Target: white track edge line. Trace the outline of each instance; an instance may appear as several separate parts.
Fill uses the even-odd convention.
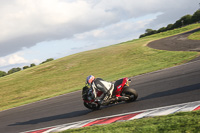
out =
[[[200,101],[193,101],[195,102],[190,102],[178,104],[166,106],[156,108],[148,109],[137,111],[124,113],[115,115],[107,116],[96,118],[85,120],[75,122],[64,124],[52,126],[43,128],[41,128],[33,130],[22,132],[20,133],[24,133],[33,131],[45,129],[50,128],[55,128],[57,127],[70,125],[81,123],[86,122],[88,123],[84,124],[85,125],[91,122],[92,121],[94,121],[100,119],[109,118],[117,116],[121,116],[131,114],[142,112],[142,113],[145,112],[152,111],[152,114],[155,110],[162,109],[176,106],[180,106],[184,105],[186,106],[188,104],[198,103],[199,105],[196,105],[196,107],[198,107],[200,104]],[[87,122],[88,121],[90,122]]]

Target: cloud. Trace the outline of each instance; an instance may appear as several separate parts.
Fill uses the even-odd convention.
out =
[[[172,21],[180,17],[180,15],[190,12],[195,11],[195,4],[198,5],[198,1],[179,0],[173,1],[175,0],[142,0],[138,1],[108,0],[61,0],[10,0],[9,2],[5,0],[0,0],[0,30],[1,28],[0,37],[0,57],[5,56],[20,50],[24,47],[28,48],[33,46],[40,42],[46,41],[57,40],[66,38],[67,39],[73,38],[75,35],[85,33],[92,33],[95,38],[102,37],[107,39],[111,37],[105,30],[101,30],[102,28],[107,27],[114,30],[114,27],[122,28],[122,29],[127,36],[126,29],[138,27],[143,26],[143,23],[137,22],[138,26],[134,26],[130,23],[125,23],[126,20],[135,19],[145,16],[149,14],[154,14],[159,12],[164,13],[153,21],[149,22],[152,27],[159,25],[157,24],[163,25]],[[118,32],[114,33],[112,35],[118,36]],[[119,24],[124,24],[124,29],[122,25]]]
[[[26,63],[29,62],[22,57],[17,54],[12,54],[12,55],[1,58],[0,59],[0,66],[4,66],[11,65],[18,63],[18,64],[22,63]]]
[[[103,28],[100,28],[86,32],[80,34],[76,34],[74,37],[74,40],[78,40],[84,42],[88,41],[89,40],[95,43],[92,45],[99,45],[99,47],[102,46],[119,43],[125,41],[135,39],[139,37],[139,35],[143,33],[144,32],[140,30],[143,29],[144,29],[146,25],[150,23],[155,18],[161,13],[145,16],[139,20],[135,20],[134,18],[126,20],[127,21],[121,21],[117,23],[107,26]]]
[[[17,50],[19,50],[23,47],[29,47],[34,45],[39,42],[44,41],[53,40],[72,37],[74,34],[86,31],[92,29],[96,27],[105,25],[111,22],[114,17],[111,12],[104,11],[104,9],[97,8],[96,7],[94,11],[91,4],[84,1],[79,0],[72,2],[66,2],[62,0],[51,0],[53,1],[45,0],[16,0],[11,4],[7,3],[0,7],[0,13],[1,11],[0,18],[1,18],[0,25],[1,30],[0,35],[1,36],[0,41],[0,49],[1,47],[0,56],[2,56],[11,53]]]
[[[13,54],[3,57],[0,58],[0,67],[8,66],[12,65],[21,64],[36,63],[39,63],[39,60],[36,59],[30,60],[25,59],[21,53],[16,53],[14,54]]]
[[[153,21],[147,25],[148,28],[152,28],[156,29],[160,28],[169,24],[171,24],[175,23],[175,21],[179,19],[183,16],[189,14],[193,15],[192,14],[200,7],[198,6],[199,0],[194,0],[190,1],[186,0],[178,0],[174,1],[172,0],[168,0],[168,2],[164,2],[161,6],[162,8],[159,10],[163,12],[163,14],[161,14]]]

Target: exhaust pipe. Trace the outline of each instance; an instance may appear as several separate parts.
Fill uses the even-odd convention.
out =
[[[122,96],[120,97],[116,97],[116,99],[118,102],[128,100],[130,98],[128,97]]]

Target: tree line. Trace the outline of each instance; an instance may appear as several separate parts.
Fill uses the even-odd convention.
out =
[[[19,67],[10,69],[7,73],[4,71],[0,71],[0,77],[2,77],[16,72],[30,68],[36,66],[33,62],[32,64],[29,65],[31,66],[25,66],[21,68]],[[43,64],[50,61],[55,60],[52,58],[50,58],[46,60],[39,64]]]
[[[169,30],[173,30],[173,29],[182,27],[193,23],[200,22],[200,10],[197,10],[193,15],[189,15],[189,14],[182,17],[173,24],[169,24],[165,27],[163,27],[157,30],[150,29],[146,29],[144,34],[141,34],[139,38],[140,38],[154,34],[167,31]]]

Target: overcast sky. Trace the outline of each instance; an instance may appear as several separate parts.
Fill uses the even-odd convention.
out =
[[[147,28],[156,29],[160,28],[174,22],[184,15],[190,14],[192,15],[199,7],[200,0],[1,0],[0,5],[0,70],[8,72],[7,71],[14,67],[21,67],[35,63],[36,65],[49,58],[57,59],[71,54],[87,50],[94,49],[122,42],[138,38],[140,34],[143,34]]]

